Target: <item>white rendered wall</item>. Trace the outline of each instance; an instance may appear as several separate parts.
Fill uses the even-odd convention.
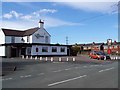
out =
[[[22,39],[21,41],[22,37],[15,37],[15,43],[23,43],[23,42]]]
[[[31,55],[67,55],[67,47],[66,46],[41,46],[33,45],[31,49]],[[48,52],[42,52],[42,47],[48,47]],[[58,52],[57,50],[57,52],[52,52],[52,47],[57,47]],[[65,48],[65,52],[62,52],[60,51],[61,47],[64,47]],[[37,48],[39,49],[37,53],[36,51],[36,47]]]
[[[47,36],[48,36],[48,45],[50,42],[50,36],[44,29],[40,28],[39,30],[35,32],[32,36],[32,43],[47,43],[45,41],[45,36]],[[37,34],[38,33],[42,36],[44,36],[44,37],[40,37],[37,39],[35,35]]]
[[[0,40],[0,44],[5,44],[5,36],[2,30],[0,30],[0,38],[1,36]],[[5,56],[5,46],[0,46],[0,56]]]
[[[23,38],[25,42],[23,43],[27,43],[27,36],[24,36]]]

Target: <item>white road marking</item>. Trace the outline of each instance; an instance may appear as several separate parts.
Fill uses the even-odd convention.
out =
[[[80,67],[75,67],[73,68],[78,69]]]
[[[82,76],[81,76],[69,79],[57,82],[50,84],[48,84],[49,87],[52,86],[59,84],[60,84],[70,81],[74,80],[85,77],[88,75],[84,75]]]
[[[68,69],[64,69],[66,70],[70,70],[72,68],[66,68]]]
[[[97,66],[101,66],[99,65],[90,65],[90,67]]]
[[[86,67],[88,66],[84,66],[82,67]]]
[[[101,72],[107,71],[113,69],[114,69],[114,67],[110,68],[98,71]]]
[[[52,71],[55,72],[59,72],[63,70],[58,70],[56,71]]]
[[[4,80],[2,81],[7,80],[12,80],[14,78],[6,78],[1,80]]]
[[[26,75],[24,76],[19,76],[22,78],[31,77],[33,75]]]
[[[44,75],[44,73],[40,73],[37,75]]]

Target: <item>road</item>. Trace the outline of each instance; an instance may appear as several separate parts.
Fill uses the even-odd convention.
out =
[[[17,59],[7,60],[3,61],[3,65],[4,67],[4,63],[9,62],[18,64],[17,70],[2,77],[2,84],[3,88],[118,88],[118,61],[110,61],[96,60],[92,60],[87,57],[86,58],[80,57],[78,58],[80,62],[74,61],[76,62],[70,61],[66,62],[62,61],[63,62],[57,61],[50,62],[49,60],[47,61],[42,62],[39,60],[15,60]],[[84,60],[86,61],[83,61]]]

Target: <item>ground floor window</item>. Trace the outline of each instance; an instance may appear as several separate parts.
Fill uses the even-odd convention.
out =
[[[57,47],[52,47],[52,52],[57,52]]]
[[[42,52],[48,52],[48,47],[42,47]]]
[[[31,55],[31,47],[28,47],[27,50],[27,55]]]
[[[63,52],[65,52],[65,48],[63,46],[60,51]]]

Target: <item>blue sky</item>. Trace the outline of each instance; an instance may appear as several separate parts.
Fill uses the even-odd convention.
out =
[[[118,20],[117,7],[115,2],[91,2],[93,3],[87,2],[71,2],[73,3],[67,2],[3,2],[2,5],[2,27],[5,28],[10,28],[14,29],[23,30],[34,27],[38,27],[38,23],[39,19],[43,19],[45,22],[45,28],[51,35],[51,43],[55,43],[66,44],[66,36],[68,36],[68,42],[69,44],[82,43],[102,42],[106,42],[108,38],[115,40],[118,40]]]

